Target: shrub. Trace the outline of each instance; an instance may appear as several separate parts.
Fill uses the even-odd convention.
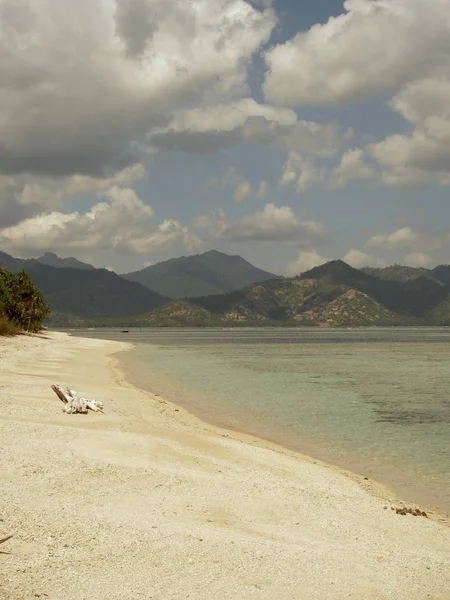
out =
[[[0,316],[0,336],[11,336],[19,334],[21,330],[18,326],[13,323],[9,321],[4,317]]]
[[[4,269],[0,269],[0,319],[3,324],[0,329],[7,332],[2,334],[11,335],[15,327],[15,334],[19,330],[23,330],[29,332],[34,332],[38,331],[42,328],[41,321],[50,314],[50,310],[42,295],[36,287],[30,276],[24,270],[15,275]]]

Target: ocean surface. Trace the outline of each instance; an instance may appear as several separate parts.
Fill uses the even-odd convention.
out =
[[[450,514],[450,328],[304,329],[266,329],[131,329],[127,335],[116,329],[82,330],[73,333],[136,343],[135,351],[119,355],[130,383],[166,397],[209,422],[270,440],[388,485],[402,498]]]

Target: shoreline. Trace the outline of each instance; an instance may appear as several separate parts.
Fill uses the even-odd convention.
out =
[[[194,419],[218,432],[224,432],[237,439],[296,456],[315,464],[319,464],[340,473],[357,482],[365,490],[384,500],[392,499],[402,505],[419,506],[433,519],[450,526],[450,514],[442,507],[432,506],[432,500],[427,501],[426,489],[405,485],[396,487],[393,474],[379,477],[371,474],[373,467],[370,463],[351,464],[351,459],[343,459],[333,462],[329,452],[308,439],[300,438],[298,432],[287,431],[280,426],[271,426],[263,420],[256,417],[257,425],[249,425],[255,422],[255,415],[240,408],[239,416],[243,416],[237,424],[230,416],[228,404],[219,402],[214,397],[210,403],[211,398],[197,390],[184,388],[182,384],[173,380],[166,376],[162,377],[149,370],[154,382],[153,389],[149,385],[143,386],[138,377],[134,377],[127,368],[128,364],[121,364],[121,355],[134,350],[140,344],[128,342],[131,347],[125,351],[120,351],[116,354],[119,369],[130,384],[145,392],[163,397],[166,402],[181,410]],[[171,389],[168,393],[168,383]],[[160,392],[161,386],[165,390]]]
[[[116,354],[131,348],[131,344],[54,334],[0,341],[0,434],[3,444],[0,466],[2,484],[0,535],[13,533],[15,537],[1,548],[11,554],[0,555],[0,600],[13,600],[38,594],[51,600],[140,598],[161,598],[171,600],[188,597],[203,600],[215,595],[226,600],[246,598],[293,600],[301,588],[310,600],[368,599],[447,600],[448,594],[446,573],[450,568],[450,530],[440,522],[384,510],[386,502],[364,489],[349,474],[269,442],[209,425],[187,411],[126,381]],[[105,401],[105,415],[62,415],[61,404],[48,386],[57,382],[74,387],[78,391]]]
[[[148,394],[158,398],[175,412],[180,413],[188,427],[201,427],[218,436],[235,440],[241,443],[252,445],[313,464],[337,473],[355,482],[365,491],[379,499],[404,505],[413,503],[403,498],[399,497],[397,493],[386,485],[374,479],[370,479],[343,467],[327,462],[318,457],[302,452],[298,449],[261,436],[256,433],[231,428],[212,421],[198,413],[185,408],[184,403],[178,403],[151,390],[143,388],[132,382],[120,364],[120,354],[132,351],[135,344],[130,343],[131,348],[120,350],[113,355],[112,367],[117,373],[129,386],[141,390],[144,394]],[[450,517],[423,506],[421,508],[428,511],[428,517],[450,527]]]

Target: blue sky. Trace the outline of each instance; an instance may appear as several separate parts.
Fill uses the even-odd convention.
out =
[[[35,256],[49,249],[123,272],[175,256],[215,249],[240,255],[271,272],[294,274],[329,259],[343,258],[355,266],[403,263],[424,267],[449,262],[450,218],[447,189],[450,182],[450,113],[446,107],[450,83],[450,66],[441,0],[350,0],[344,5],[340,0],[247,0],[200,0],[195,14],[189,2],[181,8],[171,1],[151,0],[109,0],[93,15],[94,6],[85,0],[64,0],[74,11],[74,25],[43,17],[57,0],[46,0],[31,13],[12,8],[2,16],[11,25],[0,33],[0,43],[14,55],[8,100],[0,100],[6,118],[0,129],[7,143],[0,154],[4,167],[0,175],[0,242],[3,249],[19,256]],[[26,60],[35,62],[42,71],[42,83],[21,88]],[[84,45],[76,52],[77,28],[85,33]],[[21,107],[31,117],[19,121]],[[58,52],[65,67],[57,65]]]

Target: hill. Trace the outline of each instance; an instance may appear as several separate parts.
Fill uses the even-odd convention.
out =
[[[277,276],[254,266],[239,256],[231,256],[214,250],[199,255],[177,258],[155,264],[139,271],[122,275],[126,279],[137,282],[151,289],[164,296],[174,299],[220,294],[244,288],[252,284],[276,278]]]
[[[1,251],[0,252],[0,267],[9,271],[15,273],[19,271],[29,265],[35,262],[34,258],[30,260],[25,259],[21,259],[15,258]]]
[[[147,315],[136,318],[134,323],[144,325],[191,325],[193,320],[198,325],[243,326],[286,325],[310,325],[332,327],[345,326],[450,324],[450,286],[422,276],[404,282],[381,279],[363,271],[353,268],[342,261],[332,261],[324,265],[315,268],[297,277],[272,280],[250,286],[245,289],[225,294],[190,299],[186,301],[169,303]]]
[[[396,281],[404,283],[421,277],[425,277],[441,283],[450,283],[450,265],[440,265],[433,269],[428,269],[421,267],[412,267],[395,264],[390,266],[382,268],[366,267],[360,270],[366,273],[374,276],[380,279],[392,281]]]
[[[450,265],[439,265],[431,271],[431,272],[436,279],[445,284],[450,284]]]
[[[167,299],[137,283],[125,280],[118,275],[105,269],[84,269],[60,267],[56,268],[44,264],[34,259],[27,260],[14,258],[4,253],[0,253],[0,266],[16,273],[23,269],[30,275],[43,295],[52,312],[50,322],[61,326],[69,325],[80,326],[93,320],[100,320],[115,318],[126,318],[145,313],[167,302]]]
[[[340,260],[329,262],[293,278],[272,277],[231,292],[181,299],[170,299],[143,286],[104,269],[53,267],[34,259],[16,259],[0,251],[0,266],[16,273],[23,269],[32,277],[52,310],[51,323],[61,326],[111,325],[186,326],[290,326],[301,325],[330,327],[372,325],[450,325],[450,267],[443,265],[432,270],[411,268],[395,265],[386,269],[355,269]],[[175,259],[159,265],[176,264],[176,269],[170,268],[169,285],[174,286],[177,280],[172,275],[178,268],[180,281],[197,285],[206,272],[200,265],[223,262],[220,285],[225,285],[225,263],[237,266],[244,264],[243,272],[260,271],[239,257],[229,257],[216,252],[194,257]],[[188,266],[186,276],[180,271],[183,264]],[[228,273],[228,286],[233,274]],[[195,280],[195,268],[200,275]],[[204,282],[207,288],[214,284]]]
[[[93,266],[87,263],[82,262],[75,258],[71,257],[65,258],[61,258],[54,253],[50,252],[46,252],[45,254],[35,260],[41,263],[55,268],[72,268],[86,270],[92,270],[95,268]]]

